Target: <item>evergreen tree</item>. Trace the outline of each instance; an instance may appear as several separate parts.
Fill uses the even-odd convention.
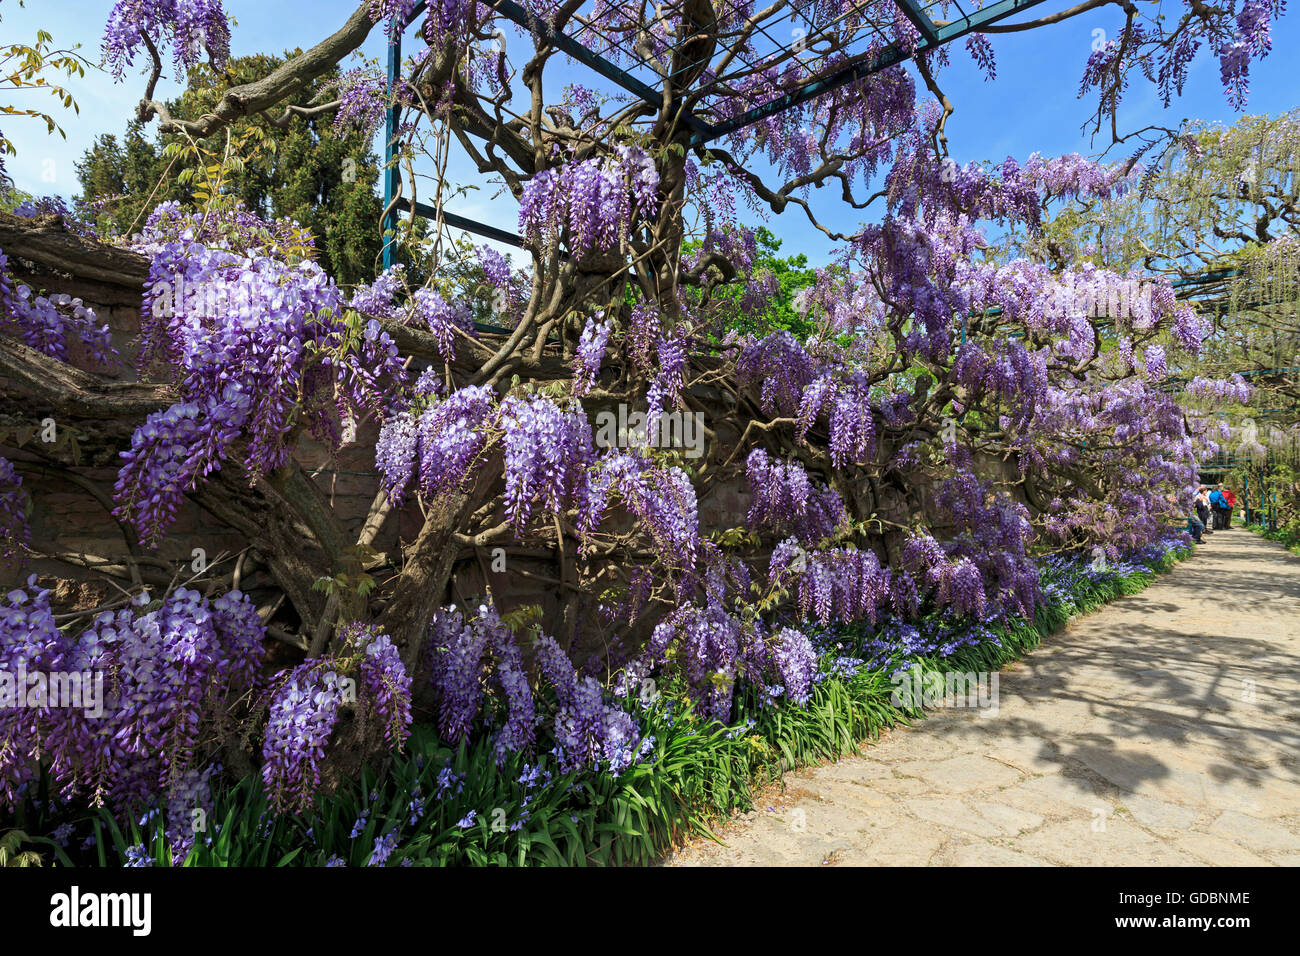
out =
[[[227,191],[262,216],[291,218],[312,231],[321,265],[341,282],[352,283],[373,278],[380,246],[379,162],[365,133],[334,129],[332,112],[313,117],[293,116],[283,129],[272,125],[277,116],[257,116],[231,125],[229,142],[245,145],[227,180]],[[140,123],[133,120],[120,138],[110,134],[101,135],[76,166],[83,197],[103,234],[128,234],[139,229],[149,210],[164,200],[193,205],[193,184],[186,181],[185,168],[197,165],[192,151],[168,152],[168,145],[189,146],[182,136],[172,134],[151,140]],[[168,105],[175,115],[196,116],[211,110],[228,89],[272,71],[283,59],[261,54],[231,60],[222,72],[203,64],[190,71],[186,92]],[[286,105],[308,106],[330,99],[329,83],[338,76],[336,71],[322,77]],[[224,133],[201,145],[219,151],[227,147]]]

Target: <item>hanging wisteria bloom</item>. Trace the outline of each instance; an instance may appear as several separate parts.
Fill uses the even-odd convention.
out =
[[[670,334],[660,338],[657,350],[659,362],[659,369],[647,393],[646,400],[650,415],[658,415],[677,406],[683,385],[687,359],[686,341],[681,334]]]
[[[613,327],[613,320],[600,321],[594,316],[588,318],[577,347],[574,362],[574,396],[580,398],[587,394],[594,386],[597,379]]]
[[[271,703],[262,754],[263,758],[262,778],[268,795],[274,806],[284,808],[307,808],[322,785],[322,767],[326,749],[338,718],[339,712],[351,688],[342,676],[318,661],[307,661],[292,670]]]
[[[388,636],[373,625],[365,625],[354,622],[339,629],[338,640],[343,647],[362,654],[359,670],[359,697],[382,723],[384,740],[389,746],[400,747],[409,735],[412,721],[411,704],[411,692],[412,680],[403,663],[397,648]]]
[[[12,805],[42,764],[53,786],[66,794],[81,792],[118,808],[153,803],[200,801],[199,792],[208,772],[200,742],[221,739],[230,731],[236,703],[257,687],[266,631],[249,599],[233,591],[211,602],[193,590],[177,589],[155,605],[147,591],[121,610],[101,612],[75,637],[58,627],[51,612],[49,591],[36,586],[34,575],[24,587],[10,591],[0,609],[0,674],[69,673],[83,676],[80,706],[13,708],[11,696],[0,708],[0,801]],[[14,692],[13,682],[0,680],[0,699]],[[185,841],[173,833],[173,842],[183,850]]]
[[[454,392],[444,400],[432,400],[422,411],[408,410],[390,417],[382,427],[376,446],[376,466],[392,499],[399,502],[414,476],[421,494],[431,498],[454,491],[461,485],[488,441],[488,429],[498,416],[494,393],[485,386],[468,386]]]
[[[743,344],[737,363],[737,371],[743,382],[760,386],[762,405],[767,412],[789,415],[797,411],[801,406],[804,393],[818,376],[815,360],[789,331],[781,330],[759,339],[750,339]]]
[[[420,288],[414,295],[407,322],[424,326],[436,337],[440,354],[449,362],[454,358],[455,334],[458,330],[471,336],[475,334],[471,311],[461,303],[450,304],[430,288]]]
[[[768,529],[778,532],[789,529],[805,542],[812,543],[831,536],[847,517],[842,501],[834,491],[824,486],[814,486],[806,471],[796,462],[773,461],[763,449],[755,449],[747,459],[746,470],[752,501],[748,516],[751,527]]]
[[[14,280],[9,273],[7,256],[0,250],[0,332],[20,336],[28,346],[61,361],[69,361],[69,342],[79,341],[90,358],[101,366],[107,366],[117,353],[112,345],[109,326],[99,324],[97,314],[79,299],[66,294],[38,295],[27,285]]]
[[[170,44],[178,82],[185,70],[196,65],[202,50],[207,51],[215,67],[222,68],[229,56],[230,32],[221,0],[117,0],[110,12],[103,42],[105,62],[110,72],[120,80],[148,38],[161,53]]]
[[[1254,390],[1240,375],[1235,374],[1228,379],[1208,379],[1197,375],[1185,388],[1188,393],[1200,397],[1221,399],[1241,403],[1249,402]]]
[[[333,122],[334,129],[341,132],[356,131],[368,136],[372,135],[384,121],[387,107],[387,78],[374,69],[366,67],[359,67],[343,73],[325,89],[336,90],[339,104]]]
[[[23,550],[30,539],[30,530],[27,518],[27,499],[22,487],[22,477],[16,473],[11,461],[0,456],[0,559],[9,558]]]
[[[394,299],[403,289],[404,265],[398,263],[388,268],[377,277],[373,283],[360,285],[354,292],[349,302],[349,306],[366,315],[382,318],[395,318],[398,311]]]
[[[530,241],[553,243],[565,236],[570,249],[577,255],[618,247],[621,236],[627,235],[636,215],[648,215],[653,207],[658,184],[658,174],[650,157],[638,147],[619,146],[615,154],[602,159],[591,159],[541,171],[526,184],[520,201],[519,228]]]
[[[589,677],[579,678],[567,656],[547,634],[539,635],[536,645],[536,665],[556,696],[557,706],[549,721],[540,715],[516,638],[490,605],[484,605],[469,619],[452,607],[438,610],[424,649],[425,665],[438,700],[438,729],[444,739],[456,742],[466,739],[484,704],[484,691],[494,687],[502,700],[505,717],[493,745],[499,762],[508,754],[532,749],[539,723],[548,722],[556,743],[555,751],[564,772],[582,767],[620,772],[647,752],[634,717],[607,701],[601,682]]]
[[[824,412],[829,421],[831,459],[837,467],[842,467],[848,462],[863,463],[870,459],[875,449],[875,431],[873,412],[867,387],[859,382],[841,382],[827,374],[806,389],[799,410],[799,435],[805,439],[808,431]]]
[[[786,697],[794,703],[804,705],[808,703],[817,669],[817,658],[815,650],[806,635],[796,629],[787,627],[782,629],[775,637],[775,648],[773,654],[774,665],[782,680]]]
[[[615,502],[637,517],[650,537],[656,552],[667,566],[688,570],[694,566],[698,547],[698,502],[694,486],[687,475],[676,466],[664,467],[639,454],[611,451],[589,470],[588,482],[578,502],[578,531],[586,539],[592,534]]]
[[[165,412],[152,416],[134,435],[117,483],[118,515],[135,526],[145,540],[154,540],[167,526],[182,495],[222,465],[236,437],[246,441],[245,467],[250,483],[284,465],[292,454],[288,439],[296,426],[306,425],[319,438],[338,444],[340,417],[358,420],[367,413],[383,414],[388,386],[405,383],[406,375],[393,341],[372,318],[359,329],[348,323],[342,294],[316,263],[309,260],[291,262],[266,247],[294,241],[284,225],[267,224],[239,209],[223,216],[188,215],[171,206],[159,206],[136,242],[151,258],[146,307],[142,320],[140,367],[163,367],[173,375],[184,399]],[[212,247],[194,238],[201,227]]]
[[[643,740],[640,728],[632,715],[616,705],[607,702],[605,691],[599,681],[589,676],[579,677],[568,657],[550,635],[543,634],[538,637],[536,659],[538,668],[554,690],[558,706],[553,719],[553,732],[556,742],[555,751],[562,773],[581,767],[607,771],[616,777],[625,769],[646,755],[651,740]]]
[[[537,397],[526,400],[511,396],[502,402],[500,423],[504,433],[505,499],[506,512],[517,528],[522,528],[538,503],[552,513],[562,512],[588,484],[588,470],[594,459],[594,444],[591,427],[580,406],[566,412],[548,399]]]
[[[1162,381],[1168,376],[1168,367],[1164,349],[1158,345],[1151,345],[1144,350],[1144,362],[1147,375],[1153,381]]]
[[[411,680],[390,638],[376,627],[354,622],[339,629],[340,658],[309,659],[291,670],[277,674],[278,687],[272,699],[264,738],[262,778],[271,804],[280,809],[306,810],[322,787],[327,748],[345,706],[353,706],[362,737],[359,743],[366,752],[379,746],[380,739],[389,747],[399,747],[408,735],[411,722]],[[348,654],[360,653],[359,681],[340,672]]]

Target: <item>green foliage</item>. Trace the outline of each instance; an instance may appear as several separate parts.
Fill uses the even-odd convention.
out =
[[[1267,452],[1238,463],[1230,474],[1228,483],[1239,495],[1236,513],[1244,519],[1248,503],[1253,523],[1266,524],[1282,537],[1273,538],[1289,545],[1291,538],[1300,538],[1300,427],[1294,426],[1288,431],[1271,429],[1259,436],[1267,447]],[[1261,505],[1265,505],[1266,514],[1261,512]],[[1261,503],[1261,489],[1266,500]]]
[[[151,209],[165,200],[199,208],[212,204],[215,198],[238,201],[265,218],[288,218],[311,230],[321,266],[342,284],[372,279],[380,246],[379,163],[366,134],[334,131],[332,112],[312,117],[293,116],[283,128],[275,127],[267,115],[235,121],[227,133],[197,144],[175,133],[151,142],[139,122],[130,123],[120,140],[112,134],[101,135],[76,166],[84,201],[91,204],[98,228],[105,234],[128,235],[139,229]],[[186,90],[167,106],[175,116],[192,117],[211,111],[228,88],[266,75],[285,59],[256,54],[233,59],[221,73],[204,64],[190,71]],[[324,89],[338,74],[331,70],[283,105],[304,107],[331,95]]]
[[[68,49],[55,49],[52,34],[40,29],[33,44],[15,43],[0,44],[0,116],[36,119],[45,123],[49,133],[57,133],[66,139],[66,134],[53,115],[38,108],[13,106],[9,103],[19,93],[45,93],[53,97],[61,108],[79,113],[79,107],[68,90],[49,77],[60,74],[70,79],[84,77],[88,61],[77,52],[78,46]],[[16,153],[14,144],[0,131],[0,157]]]
[[[1300,556],[1300,528],[1280,527],[1274,530],[1269,530],[1258,524],[1251,524],[1248,529],[1269,540],[1281,543],[1290,553]]]
[[[779,294],[767,298],[762,309],[756,312],[742,312],[738,306],[744,292],[736,282],[713,289],[710,300],[733,317],[728,326],[743,334],[748,333],[759,335],[778,330],[787,330],[802,341],[814,330],[815,324],[794,305],[795,294],[816,284],[816,271],[809,266],[807,256],[802,253],[787,257],[777,256],[783,242],[768,229],[760,226],[755,234],[758,253],[753,262],[753,274],[769,270],[776,278],[780,290]],[[684,243],[683,252],[689,254],[698,250],[702,244],[699,239]]]
[[[19,829],[11,829],[0,836],[0,868],[20,868],[39,867],[43,865],[43,858],[38,851],[21,849],[26,844],[41,844],[58,846],[45,838],[33,837]]]

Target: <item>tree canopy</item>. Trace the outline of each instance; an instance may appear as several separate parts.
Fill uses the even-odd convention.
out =
[[[103,134],[76,165],[84,202],[103,234],[127,236],[140,229],[151,210],[160,202],[194,203],[196,192],[209,186],[202,169],[220,163],[226,177],[219,191],[263,218],[293,220],[313,232],[320,265],[340,282],[353,283],[373,275],[382,239],[374,226],[381,211],[378,197],[379,163],[366,132],[353,127],[335,128],[333,113],[296,115],[277,128],[263,116],[239,120],[230,127],[227,137],[199,144],[176,132],[149,139],[145,125],[133,118],[122,135]],[[227,90],[272,71],[303,51],[294,49],[279,57],[256,55],[231,59],[218,71],[203,63],[189,69],[187,90],[167,108],[178,115],[197,115],[211,110]],[[286,102],[305,109],[325,96],[340,74],[335,71],[318,77]]]

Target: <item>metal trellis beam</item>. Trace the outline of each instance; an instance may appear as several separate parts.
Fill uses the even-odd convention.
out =
[[[422,202],[412,203],[404,197],[398,199],[395,205],[396,210],[404,212],[413,211],[418,216],[427,220],[440,219],[453,228],[465,230],[507,244],[523,248],[525,243],[519,236],[506,230],[491,226],[444,210],[440,211]]]
[[[929,43],[935,44],[939,43],[938,28],[934,23],[923,11],[915,0],[895,0],[896,4],[901,8],[906,16]]]
[[[682,121],[691,131],[688,146],[699,147],[772,116],[919,55],[924,54],[1038,4],[1044,0],[998,0],[968,14],[958,5],[961,18],[937,23],[928,13],[937,4],[923,0],[897,0],[902,10],[922,36],[915,49],[907,50],[894,43],[874,55],[864,53],[846,66],[806,82],[797,89],[721,123],[711,124],[694,113],[683,114]],[[481,0],[489,7],[656,109],[663,109],[663,99],[660,93],[628,71],[595,52],[591,45],[560,32],[513,0]],[[397,137],[401,109],[395,104],[387,113],[384,180],[385,240],[383,259],[385,269],[394,264],[396,256],[395,229],[399,207],[400,173],[397,166]],[[404,24],[390,33],[387,68],[389,89],[394,89],[401,78],[401,33],[428,8],[427,0],[420,0]],[[443,220],[459,228],[522,247],[519,236],[468,219],[443,212]],[[416,214],[423,215],[417,203]]]
[[[827,76],[808,82],[798,89],[715,126],[707,137],[694,136],[690,146],[702,145],[719,137],[729,134],[775,114],[789,109],[836,89],[928,52],[1019,12],[1039,4],[1044,0],[999,0],[968,15],[941,25],[936,24],[910,4],[904,4],[904,12],[911,18],[913,13],[933,24],[935,40],[931,41],[925,34],[914,50],[908,51],[894,44],[874,56],[866,57]]]

